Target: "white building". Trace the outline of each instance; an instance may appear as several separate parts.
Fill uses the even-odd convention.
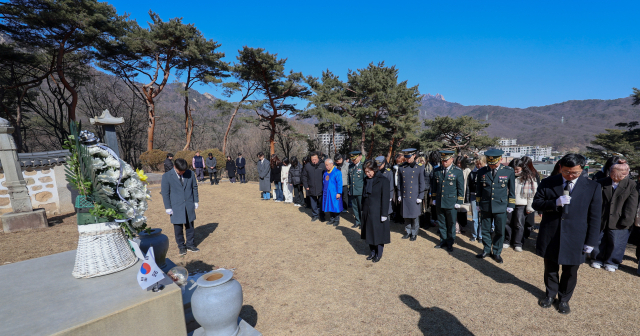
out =
[[[503,139],[498,140],[500,145],[496,148],[504,151],[504,157],[519,158],[525,156],[531,157],[533,161],[541,161],[545,157],[551,157],[552,147],[542,146],[535,146],[517,145],[517,139]],[[482,151],[481,154],[485,154]]]
[[[320,141],[322,149],[324,153],[330,156],[334,153],[334,150],[340,149],[346,138],[346,135],[341,133],[335,132],[335,143],[333,143],[334,139],[334,134],[332,133],[317,134],[316,138]]]
[[[499,145],[502,146],[516,146],[517,144],[517,139],[511,139],[501,138],[499,141]]]

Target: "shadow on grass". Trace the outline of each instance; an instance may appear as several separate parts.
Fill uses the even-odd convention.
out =
[[[197,246],[205,240],[209,235],[215,231],[219,224],[217,223],[210,223],[204,225],[196,226],[194,230],[194,242],[196,246]]]
[[[482,253],[483,249],[480,247],[472,245],[464,241],[464,238],[460,236],[456,240],[454,247],[454,251],[449,255],[467,264],[491,279],[498,283],[511,284],[515,285],[532,294],[535,298],[540,298],[546,293],[539,288],[527,282],[520,279],[514,275],[499,267],[491,258],[481,259],[476,259],[474,255]],[[421,230],[420,235],[433,242],[439,245],[439,239],[430,235]],[[460,248],[455,248],[455,244],[472,251],[470,252]]]
[[[239,315],[240,319],[241,318],[245,321],[250,325],[255,328],[257,324],[258,320],[258,314],[254,307],[250,305],[243,305]]]
[[[418,300],[409,295],[404,294],[399,296],[399,299],[406,305],[420,314],[420,319],[418,322],[418,327],[423,335],[473,335],[455,316],[443,309],[436,307],[422,307]]]
[[[352,247],[357,254],[362,255],[369,255],[370,251],[368,245],[361,237],[360,233],[357,229],[353,229],[343,226],[339,226],[335,228],[340,231]]]

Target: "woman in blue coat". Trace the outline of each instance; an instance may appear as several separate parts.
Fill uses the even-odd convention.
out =
[[[323,175],[323,191],[322,210],[331,217],[327,224],[329,225],[333,224],[335,226],[339,226],[340,214],[343,210],[342,195],[342,175],[340,170],[335,168],[333,160],[327,159],[325,162],[326,170]]]

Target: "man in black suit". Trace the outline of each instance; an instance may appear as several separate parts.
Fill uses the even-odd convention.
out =
[[[638,192],[636,188],[636,182],[628,178],[630,168],[628,164],[624,163],[619,163],[611,166],[609,177],[598,180],[602,188],[603,200],[602,221],[600,235],[600,244],[596,245],[591,255],[593,259],[590,266],[599,270],[604,265],[605,270],[611,272],[615,272],[622,261],[624,256],[625,250],[630,233],[630,229],[634,222],[638,206]]]
[[[570,312],[569,302],[577,282],[577,272],[580,264],[584,263],[586,254],[590,253],[597,244],[600,230],[602,206],[602,194],[600,184],[580,176],[585,165],[585,158],[578,154],[567,154],[559,162],[560,174],[549,177],[541,181],[534,198],[532,206],[535,210],[543,214],[536,246],[536,253],[544,258],[544,278],[546,290],[546,296],[537,303],[544,308],[550,308],[558,295],[558,311],[564,315]],[[559,276],[560,265],[562,265],[562,277]]]
[[[166,158],[164,162],[164,171],[165,173],[173,169],[174,168],[173,159],[173,155],[172,153],[168,153]]]

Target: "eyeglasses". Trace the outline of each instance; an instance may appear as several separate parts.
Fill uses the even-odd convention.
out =
[[[562,176],[563,175],[574,176],[578,176],[582,174],[582,171],[570,172],[572,171],[561,171]]]

